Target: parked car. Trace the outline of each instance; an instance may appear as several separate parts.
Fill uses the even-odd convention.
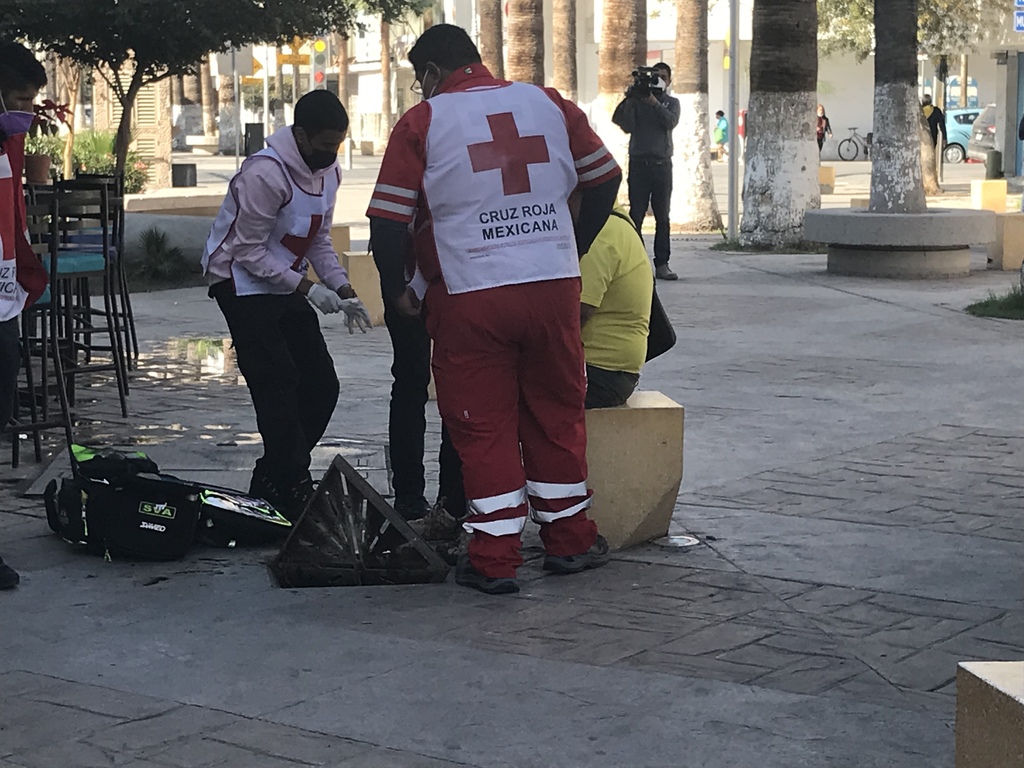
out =
[[[967,149],[971,135],[973,122],[980,116],[981,108],[952,109],[946,112],[947,140],[947,145],[944,151],[944,159],[946,163],[962,163],[967,157]]]
[[[974,160],[985,161],[987,152],[995,149],[996,119],[996,108],[995,104],[990,104],[981,112],[973,124],[967,150],[967,156]]]

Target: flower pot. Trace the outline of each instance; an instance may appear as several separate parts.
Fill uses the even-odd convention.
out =
[[[50,178],[51,158],[46,155],[26,154],[24,170],[27,182],[37,184],[49,184]]]

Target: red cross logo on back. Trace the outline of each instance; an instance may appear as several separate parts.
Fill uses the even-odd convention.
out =
[[[288,250],[297,257],[291,268],[297,270],[304,258],[314,238],[321,228],[323,220],[323,215],[317,214],[310,217],[310,225],[308,233],[304,237],[300,237],[291,234],[285,235],[281,240],[281,244]]]
[[[529,165],[551,162],[546,141],[542,135],[530,136],[520,136],[513,114],[508,112],[487,116],[493,141],[469,145],[468,149],[474,173],[500,169],[504,195],[508,196],[531,192]]]

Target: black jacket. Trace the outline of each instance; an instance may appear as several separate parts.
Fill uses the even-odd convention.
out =
[[[672,131],[680,120],[680,105],[679,100],[664,93],[658,97],[659,105],[650,105],[639,99],[627,97],[621,101],[614,111],[612,121],[630,135],[629,152],[630,159],[664,161],[671,161],[673,152]]]

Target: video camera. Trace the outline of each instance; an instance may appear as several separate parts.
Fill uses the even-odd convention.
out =
[[[666,83],[654,68],[648,67],[639,67],[631,73],[633,82],[626,92],[626,96],[632,98],[645,98],[652,94],[659,95],[665,91]]]

